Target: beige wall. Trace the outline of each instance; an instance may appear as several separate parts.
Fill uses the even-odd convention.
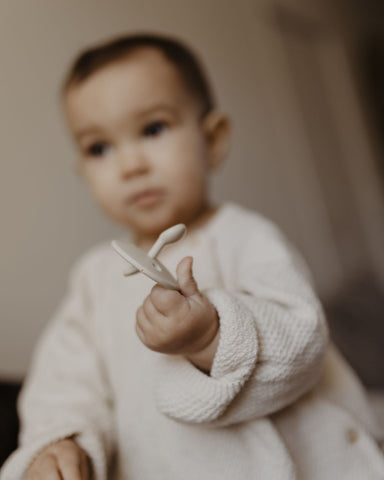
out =
[[[67,273],[74,259],[92,244],[114,236],[118,230],[97,212],[72,168],[74,153],[65,133],[58,98],[58,88],[66,67],[78,49],[90,43],[118,33],[135,30],[154,30],[179,35],[201,52],[210,72],[223,108],[232,114],[234,125],[234,140],[228,163],[214,183],[214,197],[218,200],[231,199],[260,210],[280,223],[289,236],[303,251],[313,270],[319,291],[325,295],[338,288],[344,277],[323,197],[324,193],[303,138],[304,132],[296,111],[297,105],[282,42],[267,1],[233,0],[196,0],[192,2],[176,0],[115,0],[110,2],[98,0],[14,0],[0,3],[0,55],[1,63],[0,114],[1,144],[0,209],[2,246],[0,276],[1,293],[0,348],[0,376],[19,378],[25,373],[35,341],[54,310],[64,291]]]

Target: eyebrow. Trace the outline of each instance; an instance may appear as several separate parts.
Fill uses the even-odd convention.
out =
[[[164,104],[158,103],[144,108],[140,110],[133,113],[134,118],[139,121],[152,114],[159,112],[166,112],[175,116],[179,119],[179,115],[175,107],[168,104]],[[76,139],[80,140],[79,139],[85,136],[92,135],[96,135],[102,133],[103,127],[96,125],[91,125],[73,132]]]
[[[150,115],[148,114],[154,113],[158,111],[166,111],[170,113],[175,114],[176,113],[176,109],[175,107],[168,104],[163,104],[159,103],[161,104],[157,104],[144,108],[140,111],[137,114],[138,117],[145,116]]]
[[[90,136],[91,135],[100,134],[102,130],[100,127],[96,126],[90,126],[83,129],[79,129],[78,131],[74,131],[74,137],[78,140],[89,135]]]

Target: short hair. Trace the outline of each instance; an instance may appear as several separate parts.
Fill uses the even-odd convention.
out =
[[[72,65],[65,79],[62,92],[66,93],[69,88],[80,84],[102,68],[126,57],[131,53],[143,48],[152,48],[161,52],[165,57],[176,69],[184,84],[190,92],[201,104],[203,116],[215,107],[215,100],[207,76],[201,63],[191,49],[181,42],[173,38],[154,34],[133,34],[118,37],[85,50],[79,54]]]

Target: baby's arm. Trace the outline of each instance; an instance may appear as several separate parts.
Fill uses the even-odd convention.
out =
[[[160,357],[160,372],[157,384],[157,403],[162,412],[174,418],[189,422],[227,425],[270,415],[291,404],[315,386],[322,371],[325,353],[328,343],[328,333],[321,307],[306,277],[306,272],[296,254],[289,248],[275,228],[268,226],[264,230],[258,226],[254,229],[238,236],[236,243],[221,237],[210,257],[222,259],[220,266],[224,280],[223,288],[206,290],[204,294],[217,310],[220,321],[219,340],[209,376],[199,371],[181,357],[168,356]]]
[[[18,450],[13,453],[6,463],[2,471],[1,480],[21,479],[34,458],[48,446],[70,437],[90,456],[95,480],[107,479],[107,461],[113,447],[113,435],[110,392],[102,362],[92,337],[92,298],[95,294],[91,279],[98,279],[93,267],[95,263],[87,257],[74,272],[71,278],[69,293],[53,320],[46,329],[38,345],[33,363],[18,402],[21,427]],[[34,471],[42,465],[39,460],[35,465]]]

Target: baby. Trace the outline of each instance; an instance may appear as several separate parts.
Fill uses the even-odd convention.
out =
[[[218,108],[196,57],[178,41],[160,36],[136,35],[113,40],[83,53],[76,61],[65,82],[63,97],[67,121],[79,152],[78,167],[96,201],[107,214],[132,232],[134,243],[147,251],[161,232],[176,223],[186,223],[188,230],[186,237],[160,254],[162,262],[176,273],[180,291],[163,288],[142,275],[122,276],[125,266],[109,245],[96,246],[77,263],[72,273],[67,296],[42,337],[19,401],[21,421],[20,445],[3,467],[1,480],[77,480],[90,478],[99,480],[292,479],[384,479],[384,459],[378,445],[376,427],[358,380],[328,341],[326,322],[302,261],[273,224],[259,215],[231,203],[216,208],[209,199],[209,177],[228,151],[230,128],[228,119]]]

